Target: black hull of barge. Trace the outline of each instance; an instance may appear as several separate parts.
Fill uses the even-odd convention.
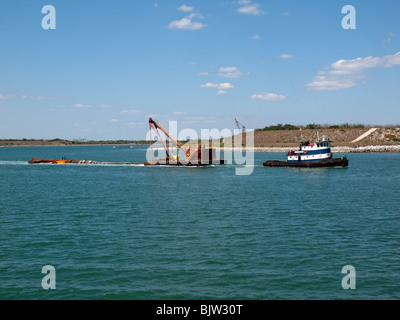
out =
[[[348,165],[348,161],[347,157],[343,157],[339,158],[333,158],[333,159],[317,161],[309,162],[303,161],[305,162],[292,162],[290,163],[286,161],[272,160],[266,160],[263,164],[263,166],[272,167],[297,167],[304,168],[327,167],[347,167]]]

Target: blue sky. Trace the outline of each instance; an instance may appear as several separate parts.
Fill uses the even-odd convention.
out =
[[[178,129],[234,128],[235,117],[248,128],[258,128],[277,123],[304,125],[309,123],[336,124],[345,122],[386,125],[400,123],[400,4],[399,0],[327,1],[310,1],[190,0],[186,1],[164,0],[64,1],[58,0],[0,1],[0,139],[16,138],[113,139],[145,139],[148,128],[148,117],[152,115],[167,126],[169,120],[178,120]],[[356,11],[356,29],[342,29],[342,7],[352,4]],[[56,9],[56,29],[42,29],[42,8],[50,4]]]

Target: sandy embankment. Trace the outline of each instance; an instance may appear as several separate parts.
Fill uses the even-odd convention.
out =
[[[400,152],[400,145],[383,145],[381,146],[371,146],[349,147],[345,146],[337,147],[331,147],[332,153],[361,153],[384,152]],[[292,150],[296,150],[299,148],[289,147],[262,147],[248,148],[244,147],[242,148],[238,147],[230,148],[225,148],[214,148],[219,151],[234,152],[274,152],[285,153]]]

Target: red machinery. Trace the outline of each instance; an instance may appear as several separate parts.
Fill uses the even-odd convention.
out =
[[[198,165],[215,164],[215,163],[222,164],[226,162],[223,160],[216,160],[216,156],[215,149],[211,148],[202,148],[201,146],[192,144],[186,149],[181,143],[171,136],[164,126],[162,126],[159,122],[149,118],[150,141],[152,141],[151,131],[154,130],[162,143],[167,154],[167,157],[158,161],[158,163],[175,164],[182,165]],[[172,153],[167,145],[161,137],[158,129],[162,131],[177,147],[177,151],[182,150],[185,155],[185,159],[183,161],[179,159],[179,156]],[[153,154],[152,143],[151,146],[152,160],[153,162]]]

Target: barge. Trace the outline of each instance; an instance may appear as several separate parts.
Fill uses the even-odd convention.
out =
[[[213,160],[205,163],[199,162],[189,162],[171,161],[167,158],[157,160],[141,162],[108,162],[104,161],[84,160],[59,159],[49,159],[37,158],[33,158],[27,162],[30,164],[84,164],[107,165],[119,165],[156,166],[204,166],[220,164],[226,164],[226,160],[222,159],[217,160]]]
[[[149,117],[149,124],[151,156],[151,160],[143,162],[110,162],[86,160],[57,159],[33,158],[27,163],[31,164],[39,164],[43,163],[56,164],[76,164],[121,165],[132,165],[155,166],[192,166],[201,167],[205,166],[226,164],[228,162],[223,159],[218,159],[216,156],[216,149],[211,147],[207,147],[197,144],[192,144],[187,147],[183,145],[177,140],[171,136],[164,126],[163,126],[157,121]],[[152,129],[156,133],[164,148],[167,156],[163,158],[157,158],[153,157],[152,139],[151,135]],[[176,146],[177,152],[181,151],[182,158],[177,154],[173,154],[171,149],[163,139],[159,131],[158,130],[162,131],[172,142],[172,144]]]

